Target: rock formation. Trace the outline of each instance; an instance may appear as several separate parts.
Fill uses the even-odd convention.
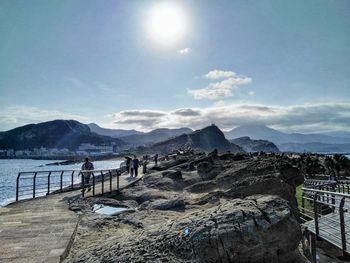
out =
[[[212,151],[216,149],[222,152],[230,151],[233,152],[245,152],[242,148],[234,144],[229,142],[225,137],[222,131],[215,125],[211,125],[200,130],[195,131],[191,133],[181,135],[155,144],[149,149],[151,152],[155,152],[168,153],[173,151],[173,150],[190,148],[200,150],[208,151]]]
[[[260,151],[267,152],[279,152],[279,150],[277,146],[272,142],[267,140],[254,140],[247,136],[243,137],[237,138],[236,139],[230,140],[230,142],[236,144],[241,147],[247,152],[262,152]]]
[[[145,176],[143,181],[136,186],[122,190],[120,194],[112,199],[89,198],[84,200],[71,200],[71,208],[76,211],[78,206],[84,211],[71,252],[65,262],[205,262],[304,262],[297,249],[301,239],[301,229],[297,220],[298,214],[295,192],[295,185],[300,184],[303,179],[298,170],[292,166],[286,157],[272,156],[253,157],[246,155],[225,154],[217,156],[194,155],[181,157],[161,164],[158,169]],[[113,217],[97,215],[91,212],[91,205],[97,202],[126,206],[133,209]],[[191,165],[195,169],[186,169]]]

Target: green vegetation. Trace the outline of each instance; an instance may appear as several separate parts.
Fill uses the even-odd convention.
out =
[[[296,187],[296,198],[298,203],[298,207],[301,212],[302,206],[302,189],[303,185],[302,184]],[[309,200],[305,200],[305,214],[308,214],[309,211],[313,211],[313,207]]]
[[[304,185],[300,185],[296,187],[296,196],[299,210],[301,208],[302,198],[302,186]]]

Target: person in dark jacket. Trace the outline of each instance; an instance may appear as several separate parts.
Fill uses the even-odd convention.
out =
[[[133,164],[135,175],[136,178],[138,175],[139,160],[138,160],[136,155],[135,155],[133,160]]]
[[[126,166],[126,170],[129,175],[130,172],[130,164],[132,160],[130,157],[126,156],[125,155],[126,162],[125,160]]]
[[[84,162],[81,168],[82,172],[82,183],[83,187],[82,192],[84,192],[86,187],[88,188],[88,192],[89,191],[91,190],[90,179],[92,172],[88,172],[94,170],[94,166],[93,166],[92,162],[90,162],[88,157],[86,157]]]
[[[157,166],[158,162],[158,154],[155,154],[154,157],[155,166]]]

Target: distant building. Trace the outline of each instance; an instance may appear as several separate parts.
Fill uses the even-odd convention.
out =
[[[82,143],[84,144],[80,144],[78,148],[78,151],[83,151],[87,152],[91,155],[95,155],[108,154],[113,153],[113,145],[101,145],[97,146],[89,143]]]

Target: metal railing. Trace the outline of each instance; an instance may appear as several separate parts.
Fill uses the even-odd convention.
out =
[[[119,190],[119,176],[126,170],[124,165],[122,165],[117,169],[110,169],[86,171],[78,170],[57,170],[39,171],[19,172],[16,181],[16,201],[33,198],[58,193],[80,189],[82,189],[82,194],[84,197],[86,188],[92,188],[92,195],[96,195],[96,184],[101,183],[101,192],[103,195],[106,191],[111,192],[113,191],[113,183],[116,177],[117,183],[116,181],[117,190]],[[85,186],[84,174],[90,174],[90,184]]]
[[[338,181],[330,180],[323,180],[309,179],[305,179],[304,183],[304,187],[322,190],[330,191],[347,194],[350,194],[350,180],[336,180]]]
[[[345,258],[350,252],[350,194],[336,192],[337,187],[323,185],[322,187],[330,188],[333,190],[322,190],[315,188],[310,188],[302,187],[302,202],[300,211],[301,219],[308,230],[315,234],[316,239],[322,239],[341,249]]]

